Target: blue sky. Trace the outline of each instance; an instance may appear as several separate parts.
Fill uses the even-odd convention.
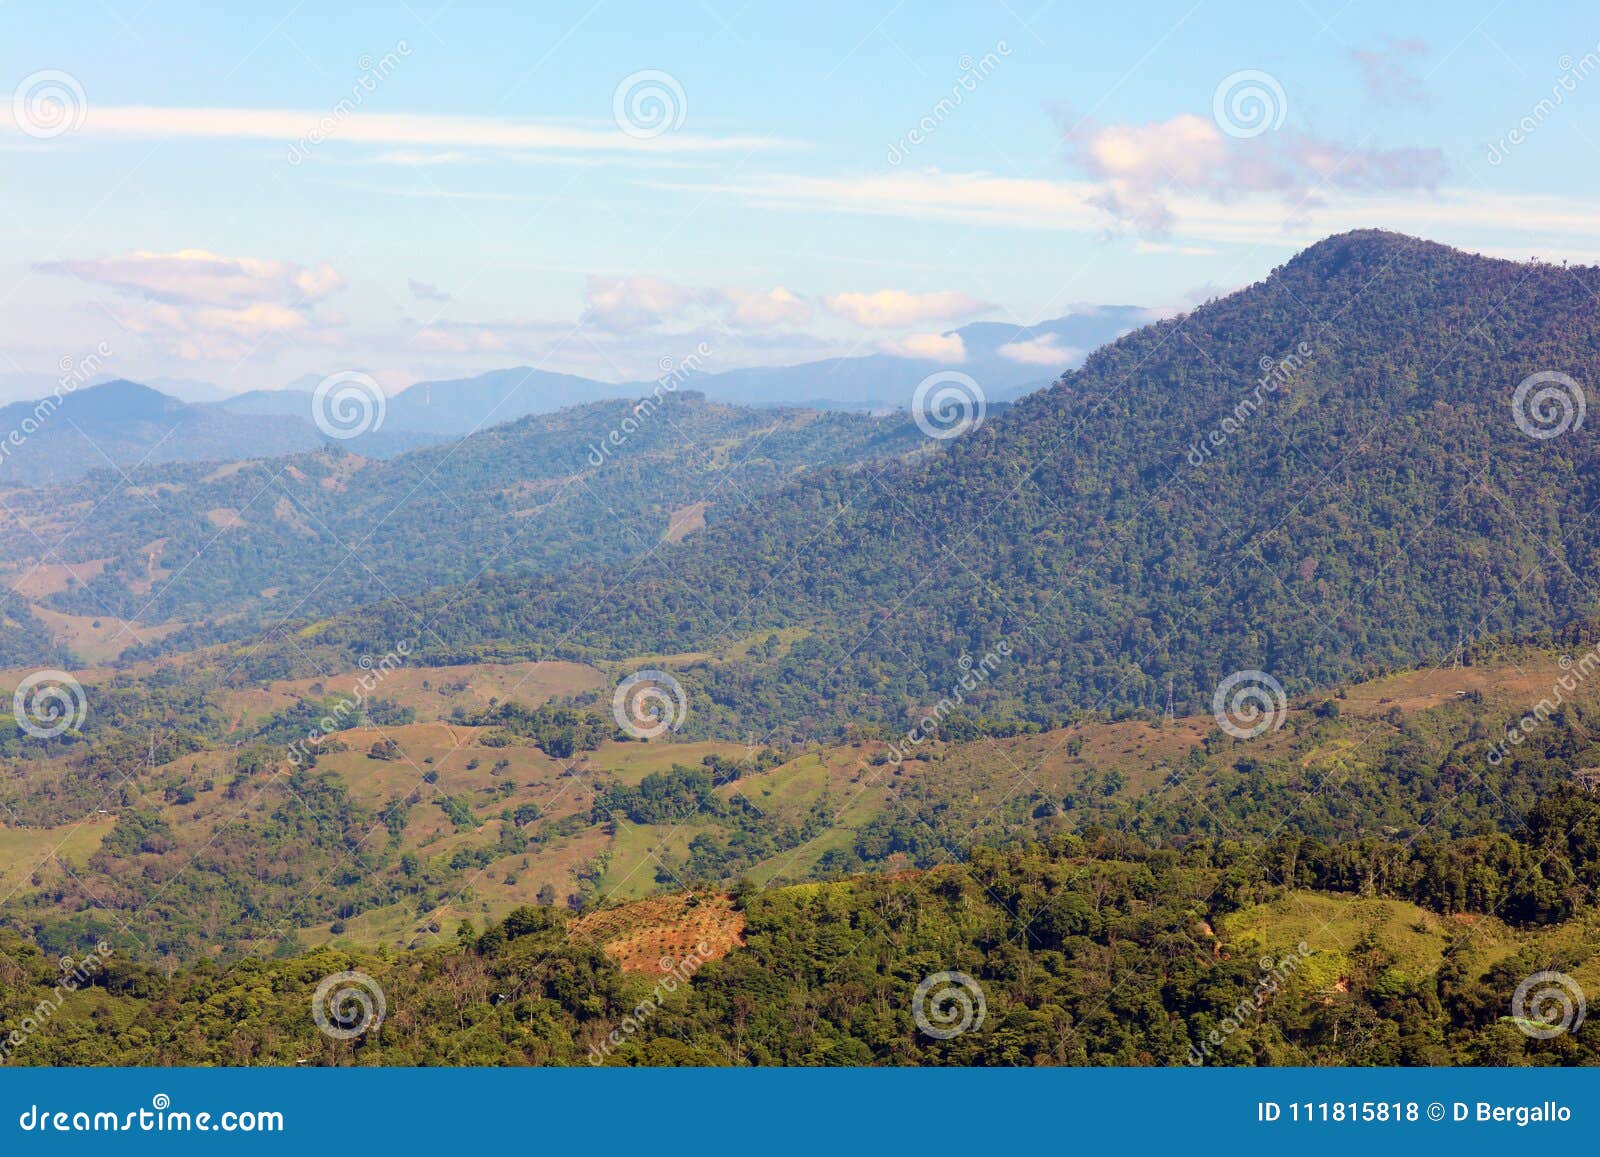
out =
[[[857,3],[777,6],[714,0],[677,5],[404,3],[229,6],[100,0],[85,5],[6,7],[0,93],[15,92],[0,143],[0,379],[42,374],[106,341],[118,374],[211,380],[236,391],[356,368],[389,386],[519,363],[607,378],[648,377],[710,333],[721,364],[784,363],[869,349],[961,361],[946,332],[970,319],[1037,321],[1100,302],[1172,311],[1260,278],[1304,244],[1351,226],[1385,226],[1501,256],[1600,259],[1596,174],[1600,128],[1600,28],[1581,7],[1364,3],[1070,5]],[[631,108],[619,85],[635,75],[664,102]]]

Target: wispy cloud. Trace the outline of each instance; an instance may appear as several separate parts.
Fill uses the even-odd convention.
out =
[[[1427,43],[1419,39],[1389,39],[1379,48],[1350,48],[1347,54],[1360,70],[1363,87],[1370,98],[1380,102],[1426,104],[1426,95],[1422,79],[1410,65],[1428,53]]]
[[[742,153],[795,148],[798,143],[761,135],[707,135],[676,131],[646,140],[631,138],[613,126],[585,127],[496,118],[421,114],[386,114],[357,111],[340,118],[326,133],[330,141],[384,146],[391,149],[419,148],[651,154]],[[330,120],[325,110],[265,109],[91,105],[79,133],[98,136],[149,139],[175,138],[298,141]],[[406,154],[390,152],[390,160]]]
[[[447,303],[454,300],[453,296],[430,283],[408,278],[408,289],[411,295],[418,300],[440,303]]]
[[[1171,234],[1188,248],[1228,245],[1268,245],[1287,250],[1315,243],[1330,233],[1357,228],[1380,227],[1414,233],[1485,252],[1505,245],[1507,223],[1512,221],[1525,246],[1517,254],[1588,260],[1600,251],[1600,205],[1586,197],[1441,187],[1426,193],[1330,188],[1301,208],[1278,194],[1242,194],[1232,201],[1174,191],[1166,201],[1172,215]],[[1096,201],[1102,187],[1087,180],[997,177],[993,173],[902,169],[890,174],[820,177],[783,173],[750,174],[719,182],[653,180],[649,187],[701,194],[721,194],[766,207],[808,212],[818,209],[905,220],[1079,233],[1102,238],[1120,222]],[[1173,242],[1134,238],[1132,244],[1163,245]]]
[[[112,258],[63,260],[41,263],[34,267],[40,272],[66,275],[165,302],[235,305],[268,301],[289,304],[319,300],[342,288],[345,280],[328,264],[310,267],[288,262],[224,256],[196,248],[169,253],[136,251]]]

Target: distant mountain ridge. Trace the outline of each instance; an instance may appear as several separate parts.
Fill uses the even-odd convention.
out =
[[[310,421],[265,417],[241,417],[208,406],[185,403],[138,383],[116,380],[0,407],[0,440],[6,443],[0,455],[0,485],[35,486],[63,482],[96,470],[115,470],[145,463],[272,456],[310,449],[323,440]]]
[[[736,405],[784,406],[865,411],[907,409],[918,382],[934,372],[955,369],[975,379],[990,401],[1007,401],[1048,385],[1061,373],[1079,365],[1091,350],[1149,321],[1150,311],[1134,306],[1092,307],[1032,326],[982,321],[947,332],[960,338],[967,354],[960,360],[913,359],[879,353],[822,360],[795,365],[692,372],[682,382],[713,400]],[[437,435],[460,435],[522,417],[602,400],[648,396],[658,383],[648,380],[611,383],[523,366],[495,370],[467,378],[418,382],[388,399],[383,429]],[[290,388],[280,391],[253,391],[216,404],[230,412],[280,415],[309,414],[313,405],[311,391]]]
[[[338,442],[347,450],[379,459],[526,417],[602,401],[641,398],[658,390],[657,381],[606,382],[528,367],[509,367],[459,379],[419,382],[385,400],[384,418],[376,428],[344,441],[332,438],[315,423],[314,378],[305,378],[282,390],[256,390],[217,399],[221,391],[207,382],[162,380],[183,398],[123,379],[95,382],[65,396],[69,404],[54,405],[48,393],[0,408],[0,442],[41,407],[58,417],[0,458],[0,485],[55,485],[100,469],[131,468],[134,464],[278,457]],[[726,404],[872,412],[906,410],[920,381],[936,371],[955,369],[973,378],[990,402],[1003,402],[1046,386],[1062,372],[1080,364],[1089,351],[1146,321],[1149,311],[1133,306],[1092,307],[1032,326],[982,321],[948,332],[961,340],[966,356],[948,361],[910,359],[877,353],[785,366],[690,372],[674,384]]]

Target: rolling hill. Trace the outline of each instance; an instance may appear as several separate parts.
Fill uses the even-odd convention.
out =
[[[729,407],[681,390],[639,412],[631,401],[602,402],[502,425],[466,439],[378,461],[331,447],[284,458],[143,468],[135,485],[108,485],[104,475],[28,494],[17,519],[0,529],[0,565],[14,606],[24,599],[46,612],[92,621],[131,620],[147,624],[230,620],[241,631],[258,615],[303,617],[468,580],[485,570],[528,573],[563,569],[580,560],[629,560],[698,532],[707,513],[741,510],[810,469],[908,453],[927,444],[908,417]]]

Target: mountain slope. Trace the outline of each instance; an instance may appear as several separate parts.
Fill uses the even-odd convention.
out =
[[[1255,286],[1104,347],[1054,389],[1027,398],[942,454],[870,476],[833,473],[813,477],[681,547],[658,552],[626,577],[598,566],[539,581],[496,579],[428,602],[434,629],[456,655],[484,641],[581,656],[708,651],[716,641],[784,627],[805,628],[805,638],[780,653],[694,668],[688,680],[705,691],[693,727],[876,718],[894,723],[951,692],[972,660],[1007,642],[1011,652],[975,694],[980,710],[1038,716],[1164,705],[1170,683],[1180,709],[1204,710],[1226,674],[1261,669],[1293,688],[1394,664],[1446,660],[1463,637],[1559,625],[1592,607],[1600,528],[1593,428],[1581,425],[1551,439],[1525,435],[1513,418],[1512,397],[1523,378],[1547,370],[1600,381],[1600,271],[1485,259],[1395,234],[1360,231],[1317,244]],[[413,608],[380,608],[324,630],[358,654],[394,632]]]
[[[199,620],[269,609],[278,614],[322,614],[363,602],[468,580],[486,569],[523,574],[561,569],[581,560],[628,560],[695,529],[703,512],[744,508],[806,469],[907,452],[923,442],[909,418],[726,407],[680,391],[646,413],[627,401],[604,402],[500,426],[446,446],[423,448],[388,460],[368,460],[332,448],[288,459],[168,467],[141,472],[139,485],[105,493],[101,478],[29,495],[26,516],[0,531],[0,565],[17,581],[29,579],[37,563],[73,563],[76,581],[39,599],[50,610],[86,616]]]

